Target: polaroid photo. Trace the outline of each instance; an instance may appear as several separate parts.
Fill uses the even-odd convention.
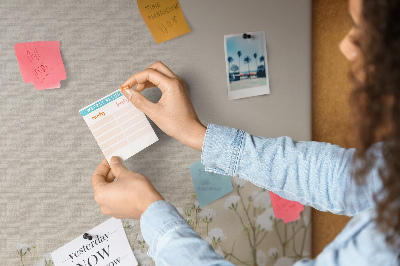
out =
[[[224,36],[226,69],[227,74],[228,94],[229,101],[230,100],[268,94],[270,93],[268,69],[266,44],[264,31],[259,31],[257,32],[249,32]]]

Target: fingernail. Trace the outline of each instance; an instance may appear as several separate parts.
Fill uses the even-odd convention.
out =
[[[113,156],[110,160],[110,164],[117,164],[121,163],[121,159],[119,157],[115,156]]]
[[[130,100],[132,96],[132,91],[129,89],[128,89],[124,91],[124,93],[125,91],[128,96],[127,98]]]
[[[121,85],[121,92],[123,92],[125,90],[130,89],[129,85],[122,87]]]

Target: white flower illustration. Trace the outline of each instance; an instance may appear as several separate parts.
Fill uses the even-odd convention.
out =
[[[236,177],[234,177],[234,183],[235,183],[237,188],[239,188],[239,189],[244,187],[244,186],[247,182],[246,180]]]
[[[199,203],[197,200],[194,204],[194,208],[197,209],[199,208]]]
[[[20,256],[24,256],[26,253],[30,251],[32,247],[30,245],[26,244],[17,244],[17,250],[20,255]]]
[[[145,252],[139,249],[134,249],[133,252],[136,259],[140,264],[141,265],[147,266],[148,265],[153,265],[153,264]]]
[[[268,191],[262,192],[253,192],[252,195],[254,201],[254,205],[256,208],[260,207],[266,209],[270,207],[271,201]]]
[[[220,246],[219,245],[215,251],[215,252],[223,258],[224,258],[225,255]]]
[[[268,253],[269,257],[274,258],[272,259],[276,260],[279,254],[278,250],[276,249],[278,248],[273,247],[271,248],[270,248]]]
[[[224,204],[224,207],[228,209],[231,209],[236,210],[238,202],[240,201],[240,197],[235,195],[233,196],[229,196],[231,197],[227,198]]]
[[[267,261],[267,257],[266,255],[262,250],[258,249],[256,251],[256,261],[258,266],[266,266],[268,259]]]
[[[185,212],[184,212],[183,208],[179,207],[176,208],[179,213],[183,216]]]
[[[203,209],[200,214],[200,215],[203,219],[204,222],[208,223],[212,222],[215,218],[216,216],[216,212],[212,209]]]
[[[275,215],[272,206],[271,208],[267,208],[264,212],[270,220],[271,220],[275,219]]]
[[[211,244],[217,246],[221,241],[226,240],[226,237],[221,228],[213,228],[213,229],[209,231],[208,235],[205,240],[206,241]]]
[[[269,216],[269,214],[265,211],[256,218],[255,218],[257,226],[259,226],[262,231],[271,231],[273,230],[272,225],[273,227],[273,223]]]
[[[132,228],[133,228],[138,225],[139,222],[138,221],[130,220],[125,220],[124,227],[129,229]]]
[[[141,244],[145,242],[142,234],[138,234],[137,237],[138,242]]]
[[[308,216],[304,215],[303,216],[304,225],[307,226],[310,222],[310,218]]]
[[[53,265],[52,263],[51,265],[52,259],[51,254],[49,253],[45,253],[36,265],[37,266],[44,266]]]
[[[282,257],[280,258],[275,262],[274,266],[292,266],[293,264],[293,263],[292,259],[286,257]]]

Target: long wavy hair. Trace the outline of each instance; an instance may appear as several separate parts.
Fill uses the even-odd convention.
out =
[[[354,66],[350,73],[350,78],[354,88],[350,98],[350,102],[355,123],[353,123],[357,149],[355,160],[362,163],[354,170],[354,177],[358,184],[362,184],[376,161],[376,156],[371,156],[368,150],[375,142],[382,142],[382,157],[385,165],[379,169],[379,174],[382,181],[383,187],[374,197],[377,214],[375,220],[380,230],[386,237],[386,242],[396,250],[400,250],[400,18],[400,0],[363,0],[361,34],[354,42],[360,49],[362,60],[359,66]],[[360,69],[363,74],[360,79]]]

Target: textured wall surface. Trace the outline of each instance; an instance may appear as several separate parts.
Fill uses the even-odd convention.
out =
[[[348,14],[347,4],[346,0],[333,1],[325,0],[313,0],[313,91],[312,95],[313,105],[312,125],[313,135],[313,140],[337,144],[343,147],[350,148],[351,144],[349,136],[349,123],[350,111],[348,100],[351,86],[347,78],[347,74],[349,69],[349,64],[340,52],[338,45],[351,27],[351,20]],[[341,216],[322,212],[313,209],[313,257],[317,256],[329,242],[331,242],[347,223],[349,218],[345,216]]]
[[[90,177],[103,155],[78,110],[115,90],[133,73],[141,71],[158,60],[163,61],[187,83],[194,106],[203,123],[213,123],[243,129],[252,134],[267,137],[290,136],[297,140],[311,140],[311,0],[264,0],[204,0],[200,1],[180,0],[181,6],[192,32],[161,44],[156,44],[139,13],[135,0],[81,0],[61,1],[0,0],[0,58],[0,170],[2,174],[0,189],[0,265],[21,265],[16,249],[17,244],[37,245],[32,255],[27,253],[25,265],[36,264],[34,259],[61,246],[108,218],[100,213],[98,205],[94,202]],[[189,148],[168,136],[152,124],[160,141],[124,162],[127,168],[147,176],[168,201],[180,208],[192,207],[194,200],[190,197],[194,190],[188,166],[200,159],[200,153]],[[232,101],[227,100],[227,91],[223,35],[260,30],[266,31],[271,94]],[[68,79],[61,81],[61,89],[36,91],[32,85],[23,82],[14,51],[14,43],[53,40],[61,41],[61,51]],[[225,223],[233,213],[223,208],[224,198],[211,208],[219,208],[215,225]],[[160,96],[159,90],[152,88],[144,93],[150,100],[157,101]],[[309,254],[311,237],[308,233],[305,250]],[[267,236],[263,243],[264,253],[268,253]],[[234,238],[228,229],[224,230],[232,243]],[[241,230],[240,220],[236,219],[235,229]],[[270,247],[277,244],[277,240],[271,240]]]

